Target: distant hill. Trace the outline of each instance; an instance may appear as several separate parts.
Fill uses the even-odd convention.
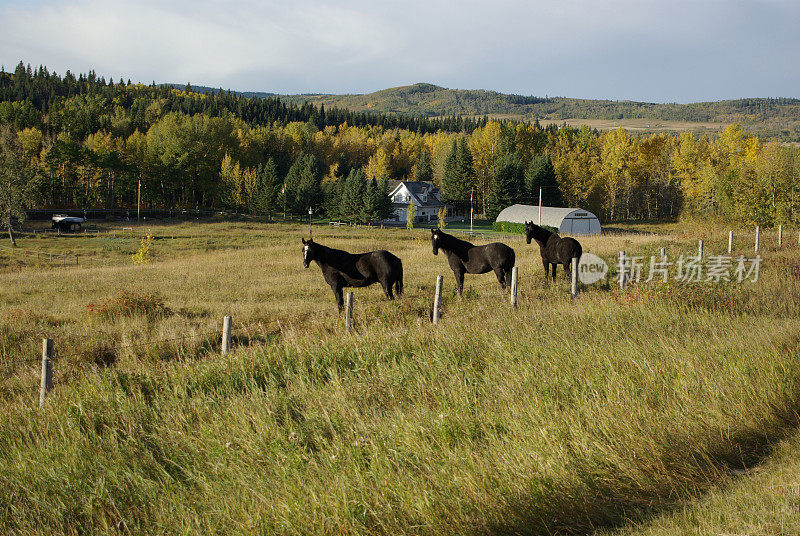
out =
[[[621,126],[641,131],[678,130],[714,130],[731,123],[740,123],[747,130],[768,139],[787,142],[800,140],[800,98],[753,98],[684,104],[670,103],[664,104],[630,101],[597,100],[560,97],[541,97],[506,94],[494,91],[450,89],[427,83],[418,83],[412,85],[390,88],[367,94],[316,94],[282,95],[260,92],[236,92],[241,95],[260,97],[278,96],[285,101],[300,104],[305,102],[350,110],[428,116],[485,116],[531,121],[538,119],[544,123],[563,122],[573,125],[586,124],[598,128],[611,128]],[[218,92],[218,89],[201,86],[191,86],[195,91]],[[172,84],[180,90],[186,85]]]
[[[274,97],[278,95],[274,93],[262,92],[234,91],[229,89],[227,90],[220,88],[215,88],[207,86],[200,86],[190,85],[192,91],[202,93],[217,94],[221,92],[228,91],[247,98],[256,97],[261,98]],[[167,85],[179,90],[183,90],[186,88],[186,84],[181,84],[173,83]]]

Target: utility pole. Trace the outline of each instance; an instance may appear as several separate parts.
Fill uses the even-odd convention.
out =
[[[538,221],[538,225],[541,226],[542,222],[542,189],[540,186],[539,193],[539,200]]]
[[[471,189],[470,197],[470,201],[471,205],[470,210],[470,235],[474,234],[473,233],[473,228],[474,206],[474,198],[473,200],[474,192],[474,188]]]
[[[141,224],[140,223],[140,217],[141,195],[141,180],[139,180],[138,183],[137,205],[137,225]]]
[[[313,211],[311,207],[310,206],[308,210],[309,220],[309,235],[311,238],[312,234],[312,217]]]

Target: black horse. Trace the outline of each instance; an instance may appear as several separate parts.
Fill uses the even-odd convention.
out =
[[[531,222],[525,222],[526,228],[526,240],[529,245],[532,239],[536,241],[540,248],[543,266],[545,271],[545,279],[547,279],[550,265],[552,265],[552,278],[555,282],[556,274],[556,268],[558,264],[564,265],[567,276],[570,275],[572,259],[576,258],[579,260],[582,254],[582,247],[578,241],[570,237],[562,238],[556,233],[551,232]]]
[[[441,249],[445,252],[450,266],[454,273],[459,293],[463,295],[463,281],[465,273],[476,274],[482,274],[493,270],[503,290],[510,281],[511,270],[515,264],[515,253],[513,249],[502,243],[496,242],[480,246],[476,246],[466,241],[459,239],[440,230],[441,229],[432,230],[431,242],[434,256]]]
[[[343,309],[343,294],[342,289],[346,287],[364,287],[380,281],[386,295],[390,300],[394,299],[393,286],[399,296],[403,291],[403,270],[401,260],[390,252],[383,250],[379,250],[361,254],[351,254],[342,250],[333,249],[314,242],[313,239],[306,240],[302,238],[303,248],[303,261],[305,268],[309,268],[310,262],[315,261],[321,269],[325,280],[334,292],[339,310]]]

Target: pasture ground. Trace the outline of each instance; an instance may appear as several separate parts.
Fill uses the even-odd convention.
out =
[[[613,283],[592,285],[571,301],[566,280],[544,285],[537,252],[520,238],[508,237],[520,267],[519,308],[512,311],[493,274],[466,277],[464,298],[457,297],[444,255],[432,256],[428,231],[314,227],[315,240],[355,252],[386,248],[403,258],[406,295],[388,303],[378,288],[355,289],[355,332],[348,335],[318,268],[302,269],[300,243],[307,226],[209,221],[153,225],[152,263],[132,265],[139,238],[45,236],[19,240],[22,248],[100,256],[108,262],[62,267],[0,254],[0,532],[13,534],[92,533],[360,534],[737,533],[797,533],[800,371],[800,248],[787,231],[787,244],[778,251],[772,231],[763,233],[761,279],[756,283],[638,283],[621,292]],[[719,227],[669,224],[619,227],[626,233],[581,239],[584,250],[608,258],[623,250],[638,255],[696,253],[697,238],[705,238],[707,255],[725,252],[728,231]],[[102,304],[123,290],[158,296],[164,304],[133,313],[88,314],[89,304]],[[56,340],[55,385],[44,410],[37,409],[42,336]],[[435,277],[445,275],[444,309],[440,326],[429,324]],[[235,353],[219,357],[219,332],[224,314],[233,315]],[[752,257],[752,232],[738,230],[735,253]]]
[[[643,133],[676,132],[690,131],[696,134],[712,135],[724,129],[729,123],[694,121],[665,120],[640,118],[608,119],[582,118],[549,119],[540,117],[539,122],[543,128],[553,124],[560,127],[565,124],[578,129],[584,125],[592,129],[607,130],[622,128],[632,132]],[[523,114],[487,114],[490,119],[497,120],[532,121],[533,119]],[[478,120],[484,116],[472,116]]]

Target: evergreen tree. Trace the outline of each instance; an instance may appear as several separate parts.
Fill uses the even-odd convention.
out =
[[[465,137],[460,140],[454,140],[450,152],[446,158],[442,183],[442,192],[446,202],[463,207],[469,202],[470,191],[474,186],[475,175],[472,156]]]
[[[491,190],[487,198],[487,218],[494,220],[501,210],[519,201],[522,192],[524,192],[524,174],[522,164],[518,156],[514,153],[505,155],[499,159],[496,165],[491,186]]]
[[[345,182],[343,190],[341,195],[340,210],[341,217],[351,222],[361,222],[363,218],[363,208],[366,185],[365,175],[363,171],[359,169],[355,169],[350,172]]]
[[[337,177],[342,177],[346,178],[349,174],[352,167],[350,163],[349,159],[346,153],[342,152],[339,156],[338,160],[338,164],[336,173]]]
[[[378,219],[383,220],[391,218],[395,211],[392,200],[389,196],[388,179],[383,179],[379,185],[378,210]]]
[[[280,192],[282,183],[279,177],[274,159],[270,158],[265,165],[259,164],[257,171],[256,180],[252,195],[252,208],[255,213],[262,215],[266,215],[270,222],[272,219],[272,213],[279,208]]]
[[[321,179],[316,159],[312,154],[301,153],[292,165],[287,174],[285,182],[285,191],[286,201],[291,212],[298,214],[305,214],[309,207],[319,207],[321,199]]]
[[[545,154],[537,154],[531,160],[525,172],[525,202],[538,205],[539,188],[542,188],[542,203],[546,206],[558,207],[563,206],[563,199],[557,181],[556,174],[549,155]]]
[[[364,199],[362,213],[364,221],[369,222],[379,219],[380,207],[380,196],[382,195],[377,182],[374,178],[367,183],[364,194]]]
[[[429,152],[427,150],[423,150],[417,163],[415,174],[415,181],[433,181],[433,170]]]
[[[339,220],[344,219],[341,214],[342,197],[347,176],[341,176],[334,180],[330,180],[322,182],[323,206],[326,215],[332,220]]]
[[[466,137],[462,137],[459,145],[458,168],[458,174],[460,182],[459,186],[463,196],[464,201],[468,201],[470,191],[475,185],[475,175],[473,157],[468,145]]]
[[[443,174],[441,181],[441,189],[443,196],[446,201],[451,203],[456,202],[458,193],[457,188],[457,181],[459,150],[457,140],[454,138],[451,149],[446,158],[444,163]]]

